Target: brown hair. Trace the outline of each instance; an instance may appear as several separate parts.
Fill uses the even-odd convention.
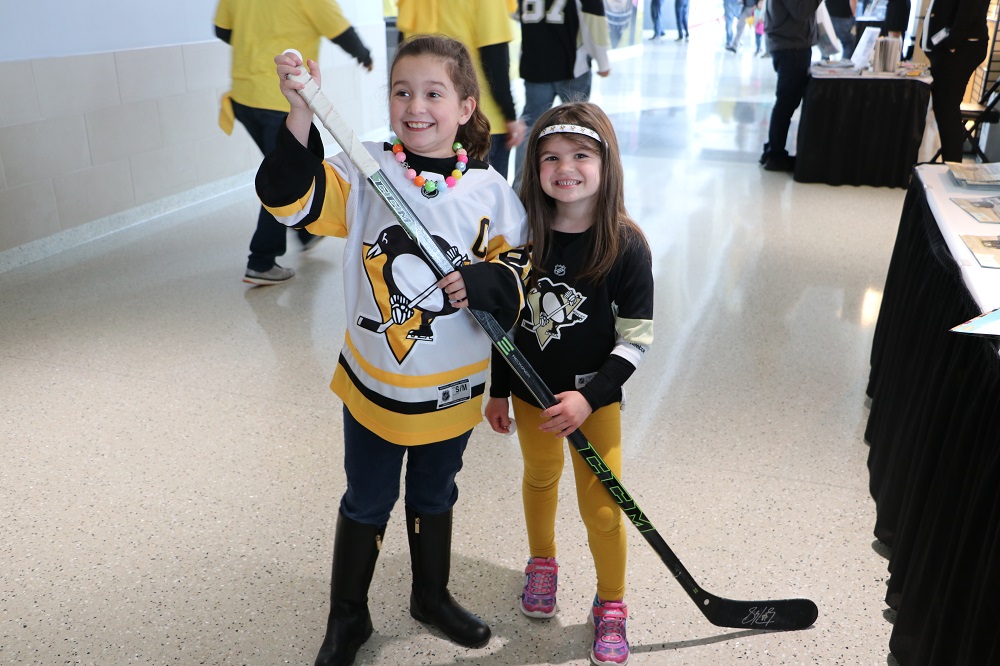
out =
[[[648,244],[641,230],[628,214],[624,202],[624,176],[617,139],[610,119],[597,105],[587,102],[570,102],[554,107],[543,114],[534,124],[526,145],[526,152],[519,195],[526,209],[532,245],[532,286],[536,285],[538,276],[542,273],[551,239],[552,225],[556,211],[556,201],[543,191],[539,177],[539,156],[543,146],[552,134],[539,138],[540,134],[546,127],[563,124],[576,125],[591,129],[601,137],[602,143],[578,133],[559,133],[558,135],[597,153],[601,159],[600,189],[594,213],[593,233],[583,271],[577,278],[595,283],[605,278],[623,249],[633,242],[640,242],[648,248]]]
[[[489,122],[480,107],[480,89],[474,65],[468,50],[462,43],[443,35],[415,35],[406,39],[397,46],[389,72],[389,85],[391,89],[392,75],[396,63],[403,57],[435,57],[445,61],[448,74],[457,92],[461,99],[474,98],[475,108],[471,117],[464,125],[460,125],[455,139],[463,144],[470,157],[485,160],[489,154],[491,140]]]

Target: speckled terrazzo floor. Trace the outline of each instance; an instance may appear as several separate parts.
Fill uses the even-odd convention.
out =
[[[343,327],[339,240],[326,240],[309,256],[292,249],[285,261],[300,273],[289,285],[252,289],[240,281],[256,212],[253,192],[248,187],[179,214],[161,218],[0,275],[0,664],[311,664],[325,627],[334,514],[343,486],[340,406],[327,387],[338,353]],[[887,562],[873,544],[874,507],[867,493],[864,392],[873,325],[904,194],[901,190],[803,185],[757,166],[775,83],[769,61],[724,52],[718,25],[695,29],[690,44],[659,43],[615,64],[612,78],[597,81],[594,98],[613,115],[625,155],[628,206],[651,239],[657,280],[656,344],[630,385],[625,431],[625,484],[697,580],[715,594],[733,598],[807,596],[818,603],[821,615],[813,628],[792,634],[722,629],[708,623],[638,533],[631,532],[628,591],[633,665],[887,664],[891,616],[883,603]],[[401,510],[392,518],[371,593],[375,633],[359,654],[358,664],[586,664],[589,637],[584,615],[594,591],[593,573],[569,473],[563,480],[559,518],[560,612],[552,621],[530,621],[515,606],[526,552],[519,498],[519,454],[515,439],[494,435],[484,424],[475,431],[461,476],[451,589],[493,626],[494,638],[482,651],[459,648],[408,617],[408,559]]]

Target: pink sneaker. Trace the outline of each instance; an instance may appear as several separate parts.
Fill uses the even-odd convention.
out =
[[[536,557],[530,559],[525,570],[525,581],[520,601],[521,610],[526,616],[534,618],[550,618],[554,616],[556,608],[556,596],[558,573],[558,565],[555,558],[544,558]]]
[[[594,641],[591,653],[591,661],[598,666],[623,666],[628,663],[630,655],[626,632],[627,606],[623,601],[601,601],[595,597],[590,618],[595,628]]]

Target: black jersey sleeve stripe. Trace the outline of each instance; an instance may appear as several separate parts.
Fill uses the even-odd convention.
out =
[[[296,224],[296,228],[303,227],[316,220],[322,208],[326,184],[326,175],[323,163],[323,144],[318,129],[312,124],[307,147],[302,145],[282,123],[278,133],[275,149],[265,157],[257,172],[255,183],[258,196],[265,207],[276,208],[290,205],[302,199],[313,188],[313,203],[307,215]]]

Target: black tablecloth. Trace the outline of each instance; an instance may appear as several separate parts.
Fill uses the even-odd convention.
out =
[[[1000,359],[995,339],[956,334],[947,329],[980,314],[941,235],[919,179],[915,176],[908,192],[887,277],[882,305],[874,335],[868,393],[872,401],[865,437],[869,444],[870,490],[877,507],[875,536],[891,548],[886,602],[898,611],[890,640],[890,650],[904,666],[919,664],[1000,664],[1000,475]]]
[[[899,187],[907,187],[912,168],[916,163],[926,121],[930,90],[930,85],[913,78],[835,78],[813,77],[809,83],[800,116],[794,179],[801,182]]]

